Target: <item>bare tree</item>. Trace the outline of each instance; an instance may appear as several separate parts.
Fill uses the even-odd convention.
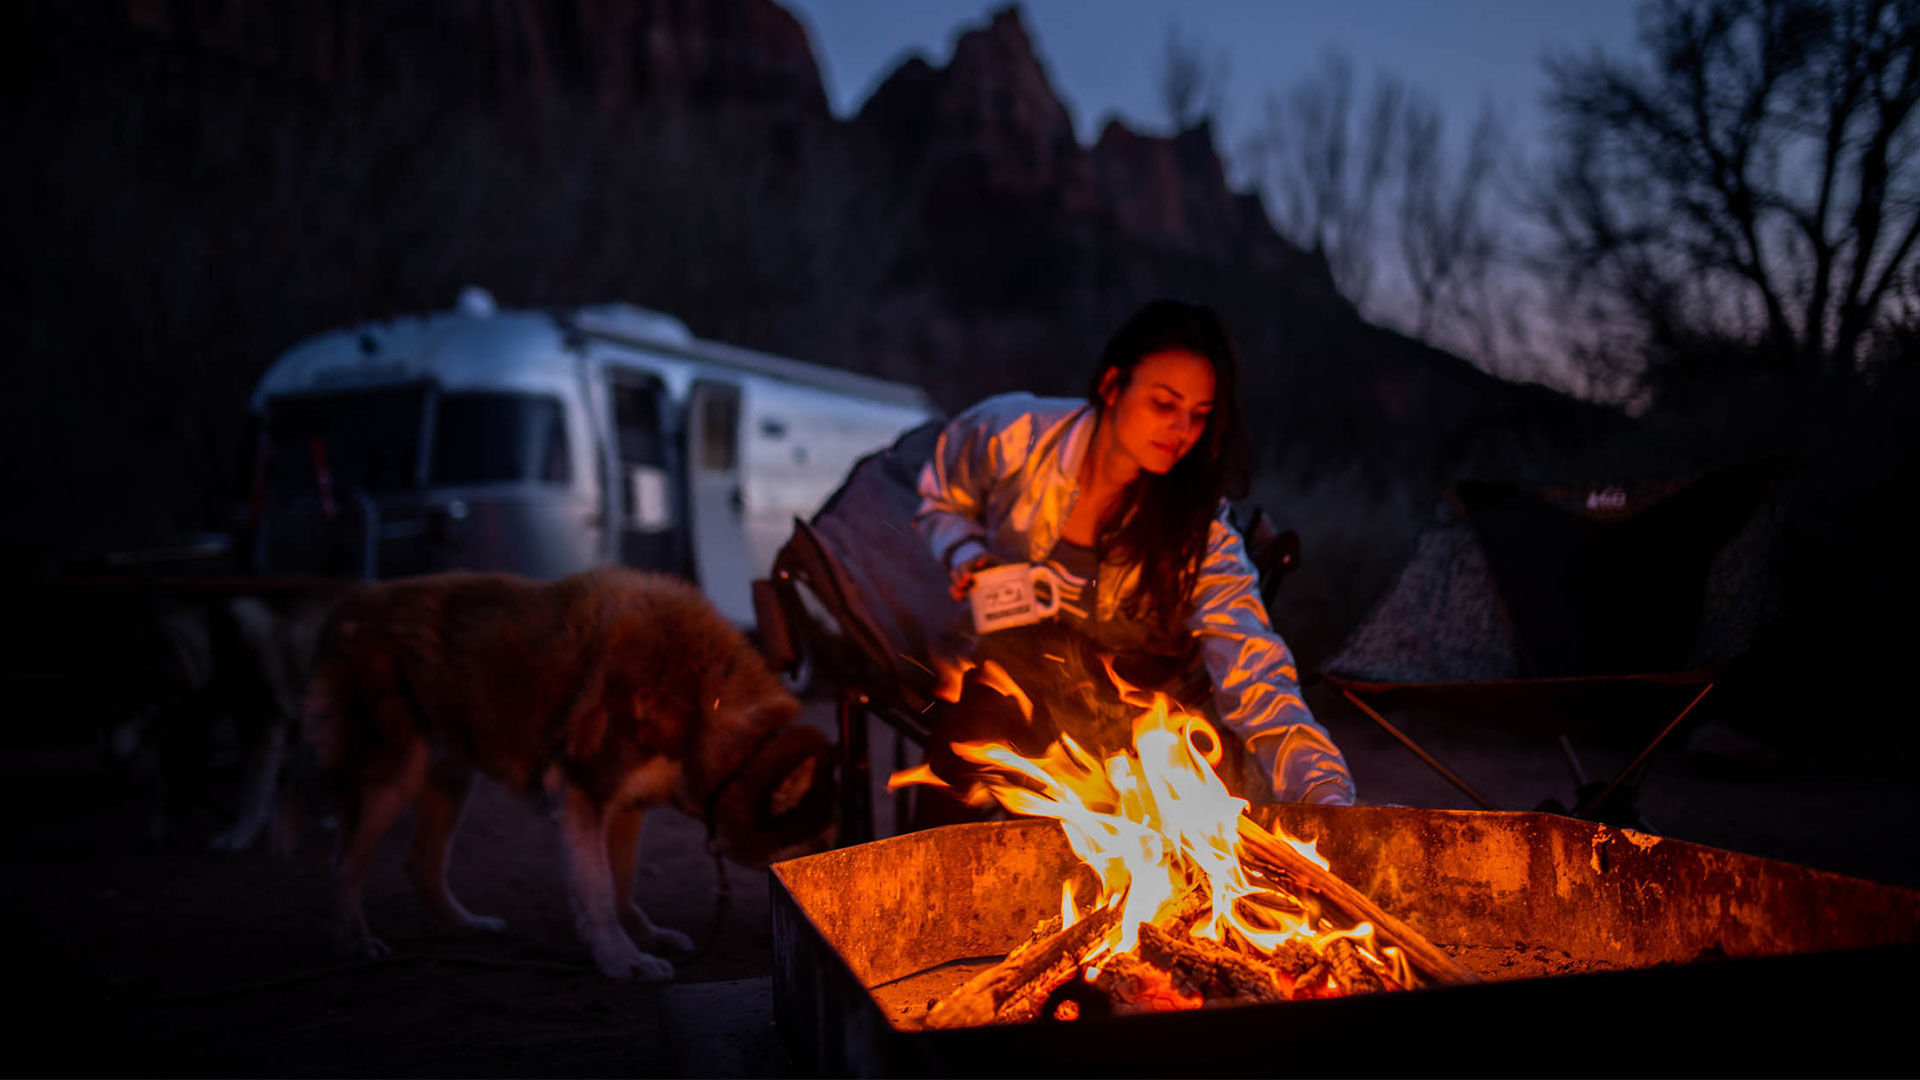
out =
[[[1628,327],[1650,361],[1683,354],[1700,339],[1747,342],[1783,371],[1851,372],[1893,286],[1913,263],[1920,226],[1920,155],[1911,116],[1920,96],[1920,3],[1915,0],[1656,0],[1643,10],[1644,68],[1601,55],[1550,61],[1550,108],[1558,122],[1557,145],[1540,208],[1554,236],[1558,264],[1568,288],[1606,297],[1612,318]]]
[[[1270,195],[1280,229],[1303,246],[1323,252],[1340,292],[1364,311],[1374,280],[1379,205],[1392,179],[1392,150],[1408,90],[1398,81],[1384,76],[1376,82],[1363,116],[1356,118],[1353,65],[1343,54],[1327,54],[1315,74],[1295,84],[1284,96],[1270,93],[1265,100],[1263,119],[1247,148],[1247,158]]]
[[[1505,142],[1504,127],[1490,107],[1482,108],[1456,169],[1445,150],[1443,117],[1434,103],[1413,95],[1403,103],[1397,218],[1399,247],[1414,306],[1413,333],[1429,340],[1442,322],[1469,333],[1484,359],[1497,351],[1498,314],[1486,308],[1488,279],[1499,254],[1499,237],[1491,215],[1492,184]]]
[[[1174,133],[1187,131],[1208,120],[1219,123],[1223,116],[1225,83],[1228,71],[1228,62],[1224,51],[1208,58],[1200,39],[1184,35],[1177,25],[1169,24],[1156,86]]]
[[[1898,275],[1885,300],[1874,327],[1870,332],[1863,361],[1870,368],[1886,368],[1898,365],[1910,370],[1920,369],[1920,323],[1920,263],[1913,263],[1902,273]]]

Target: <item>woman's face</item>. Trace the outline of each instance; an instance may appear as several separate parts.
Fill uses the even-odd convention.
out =
[[[1214,403],[1215,381],[1211,364],[1202,356],[1187,350],[1177,349],[1150,354],[1135,364],[1130,379],[1121,387],[1119,370],[1109,371],[1110,381],[1103,394],[1107,420],[1112,424],[1115,446],[1149,472],[1160,475],[1170,471],[1202,437]]]

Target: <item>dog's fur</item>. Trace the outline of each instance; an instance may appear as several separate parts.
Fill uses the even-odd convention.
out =
[[[560,823],[577,930],[601,971],[615,977],[670,978],[672,965],[644,949],[689,949],[685,935],[655,926],[632,900],[633,866],[643,810],[668,804],[708,823],[723,853],[753,866],[825,829],[833,800],[827,739],[814,728],[790,723],[799,707],[743,636],[692,585],[664,576],[611,567],[544,584],[500,574],[448,574],[363,586],[341,598],[325,631],[306,713],[323,769],[335,784],[343,823],[336,886],[341,940],[354,950],[377,954],[386,948],[369,932],[362,908],[362,882],[377,844],[410,801],[419,818],[407,866],[428,908],[452,927],[493,931],[501,922],[469,913],[447,890],[446,852],[476,770],[551,804]]]

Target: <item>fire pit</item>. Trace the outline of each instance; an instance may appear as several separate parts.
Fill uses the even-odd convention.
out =
[[[1316,843],[1335,873],[1393,912],[1487,982],[1348,997],[1118,1017],[920,1030],[929,1005],[1019,945],[1060,903],[1060,885],[1080,867],[1056,823],[1040,820],[953,826],[794,860],[774,867],[775,1019],[800,1069],[832,1075],[1283,1073],[1349,1071],[1688,1070],[1830,1071],[1893,1041],[1909,1011],[1901,984],[1920,947],[1920,892],[1546,814],[1287,806],[1256,808],[1255,819]]]

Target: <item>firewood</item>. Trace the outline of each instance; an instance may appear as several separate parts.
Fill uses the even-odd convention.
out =
[[[1009,953],[1005,960],[1012,961],[1016,960],[1029,950],[1041,944],[1062,930],[1063,922],[1062,916],[1056,914],[1041,920],[1033,929],[1026,940]]]
[[[1438,984],[1480,983],[1479,978],[1401,920],[1391,915],[1359,890],[1318,865],[1244,815],[1238,823],[1243,858],[1281,872],[1357,921],[1371,922],[1379,937],[1400,947],[1416,971]]]
[[[1128,957],[1109,958],[1103,965],[1106,998],[1127,1009],[1185,1007],[1188,1000],[1253,1002],[1324,996],[1331,976],[1347,993],[1382,990],[1388,983],[1349,938],[1334,938],[1323,957],[1300,941],[1290,942],[1264,961],[1189,934],[1211,908],[1204,889],[1188,889],[1159,922],[1140,926],[1142,960],[1170,976],[1168,988]],[[1030,937],[994,967],[979,973],[929,1010],[924,1026],[938,1030],[1036,1018],[1063,985],[1078,977],[1083,959],[1112,931],[1120,916],[1119,906],[1100,907],[1063,931],[1059,915],[1042,921]],[[1399,946],[1418,975],[1439,984],[1479,982],[1479,978],[1345,881],[1325,870],[1244,816],[1239,823],[1243,857],[1253,873],[1285,884],[1285,894],[1259,900],[1259,904],[1300,912],[1318,912],[1323,902],[1354,920],[1372,923],[1378,941]]]
[[[1259,887],[1258,891],[1242,896],[1237,903],[1253,908],[1255,913],[1271,915],[1277,913],[1297,918],[1318,915],[1317,906],[1306,899],[1296,896],[1292,892],[1297,886],[1284,875],[1253,872],[1248,874],[1250,881]]]
[[[1017,947],[999,964],[979,973],[936,1005],[927,1013],[926,1028],[962,1027],[1032,1019],[1039,1014],[1048,997],[1065,981],[1078,975],[1081,960],[1118,922],[1121,910],[1116,906],[1096,909],[1062,932],[1059,928],[1062,919],[1056,915],[1042,921],[1028,940]],[[1201,889],[1188,889],[1171,904],[1163,918],[1189,927],[1209,909],[1210,901]]]
[[[1192,886],[1175,901],[1169,912],[1156,921],[1159,926],[1178,936],[1188,936],[1196,924],[1212,912],[1211,895],[1204,889]]]
[[[1048,996],[1067,979],[1078,976],[1081,958],[1112,930],[1119,918],[1118,907],[1103,907],[1087,915],[1072,926],[1042,938],[1030,939],[997,965],[979,973],[932,1007],[924,1025],[931,1029],[954,1028],[1033,1018]]]
[[[1279,978],[1280,986],[1289,999],[1317,996],[1324,992],[1330,970],[1325,960],[1303,941],[1293,938],[1274,950],[1268,962]]]
[[[1277,1002],[1285,999],[1272,972],[1259,963],[1237,951],[1208,940],[1173,934],[1154,924],[1141,924],[1139,954],[1144,959],[1172,975],[1174,986],[1188,996],[1200,998],[1211,1004],[1263,1002]]]
[[[1385,984],[1361,955],[1358,947],[1351,938],[1340,937],[1328,942],[1325,954],[1333,969],[1337,982],[1345,993],[1377,992],[1385,989]]]
[[[1108,997],[1115,1015],[1194,1009],[1206,1003],[1200,996],[1185,992],[1178,987],[1173,975],[1133,953],[1126,953],[1102,962],[1093,986]]]

